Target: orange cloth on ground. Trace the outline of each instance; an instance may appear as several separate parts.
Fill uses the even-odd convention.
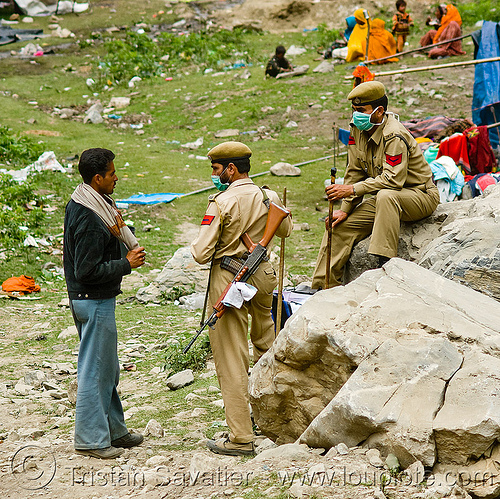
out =
[[[355,20],[362,22],[362,24],[356,23],[353,29],[348,42],[348,53],[345,61],[348,62],[364,60],[366,51],[366,41],[368,33],[368,23],[363,14],[364,10],[362,9],[357,9],[354,13]]]
[[[372,60],[382,58],[396,54],[396,41],[391,33],[385,29],[385,23],[382,19],[376,18],[371,23],[368,50],[368,60]],[[378,62],[381,64],[389,62],[397,62],[399,59],[395,57]]]
[[[4,292],[19,292],[23,294],[35,292],[39,292],[41,288],[35,284],[35,280],[31,277],[23,275],[18,277],[14,276],[9,278],[2,283],[2,288]]]
[[[451,4],[446,6],[447,12],[441,19],[441,24],[435,35],[434,34],[433,43],[438,43],[443,32],[446,27],[453,21],[457,22],[460,27],[462,24],[462,20],[458,10],[456,7]]]

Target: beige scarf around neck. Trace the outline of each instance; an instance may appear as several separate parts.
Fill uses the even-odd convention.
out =
[[[114,201],[110,196],[100,194],[88,184],[83,183],[77,186],[71,197],[73,201],[86,207],[98,215],[113,235],[126,245],[129,251],[136,248],[140,245],[130,229],[125,223],[119,210],[118,210]]]

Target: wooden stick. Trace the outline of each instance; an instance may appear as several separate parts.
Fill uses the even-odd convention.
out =
[[[397,74],[403,74],[422,71],[448,68],[452,67],[473,65],[477,64],[500,61],[500,57],[490,58],[477,60],[473,60],[462,62],[450,63],[438,65],[438,64],[431,66],[415,67],[390,71],[375,73],[372,74],[376,77],[383,76],[387,76]],[[354,76],[350,75],[343,78],[347,80],[354,79]]]
[[[333,230],[331,225],[333,216],[333,206],[334,202],[330,199],[329,204],[328,226],[327,235],[326,261],[325,284],[325,289],[329,289],[330,285],[330,277],[331,269],[330,271],[331,261],[331,254],[332,232]],[[335,184],[336,176],[336,169],[334,166],[331,170],[331,185]]]
[[[434,47],[461,40],[468,37],[472,36],[472,34],[466,34],[458,37],[422,47],[412,49],[381,58],[376,59],[368,61],[366,61],[366,64],[380,62],[394,57],[398,57],[412,53],[423,51],[427,50]]]
[[[278,282],[278,296],[277,309],[275,329],[275,335],[277,335],[281,330],[282,307],[283,301],[283,293],[284,271],[285,245],[285,238],[281,238],[280,253],[279,269]],[[283,193],[283,204],[286,208],[286,198],[287,190],[285,186]]]
[[[500,122],[496,122],[498,123],[494,123],[486,126],[487,129],[496,128],[496,127],[500,127]]]

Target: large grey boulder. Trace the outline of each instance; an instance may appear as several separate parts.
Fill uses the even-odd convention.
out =
[[[393,452],[404,467],[418,460],[426,466],[481,458],[500,436],[500,425],[493,374],[500,368],[500,303],[490,298],[405,260],[393,259],[380,269],[367,272],[349,285],[318,292],[290,318],[270,349],[253,368],[249,383],[249,391],[256,422],[264,433],[278,443],[301,442],[314,447],[330,448],[342,442],[349,446],[360,445],[377,448],[385,455]]]
[[[208,277],[209,268],[209,264],[201,265],[195,262],[191,254],[189,247],[184,247],[177,250],[173,256],[166,264],[161,272],[153,282],[149,286],[142,288],[137,292],[136,297],[141,303],[147,303],[151,302],[158,303],[170,297],[176,298],[180,295],[186,295],[196,292],[200,293],[205,291]]]
[[[413,223],[402,223],[399,243],[398,256],[407,260],[412,261],[439,274],[500,300],[500,250],[498,246],[498,236],[500,229],[500,183],[487,188],[484,195],[468,200],[463,200],[439,205],[433,215],[421,221]],[[370,241],[369,237],[358,244],[353,251],[345,272],[344,282],[348,283],[357,278],[366,270],[375,268],[378,260],[367,253]]]

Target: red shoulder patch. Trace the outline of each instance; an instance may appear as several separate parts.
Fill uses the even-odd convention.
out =
[[[205,215],[202,221],[201,225],[210,225],[215,217],[216,216],[209,215]]]
[[[355,145],[356,143],[354,137],[351,135],[350,134],[348,141],[348,145]]]
[[[386,162],[391,166],[395,166],[399,165],[402,161],[402,154],[397,155],[393,156],[388,154],[386,154]]]

